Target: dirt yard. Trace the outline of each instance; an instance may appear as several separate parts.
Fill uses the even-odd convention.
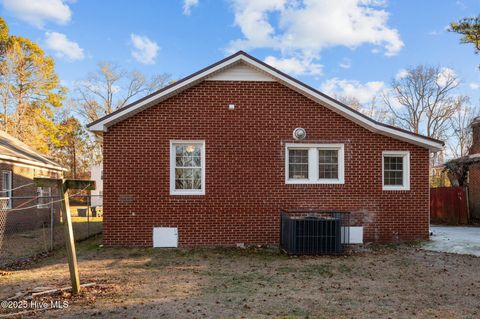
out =
[[[0,237],[0,269],[4,266],[20,260],[28,259],[37,255],[48,252],[51,245],[51,231],[50,227],[11,233]],[[91,217],[88,219],[85,217],[72,217],[72,224],[76,240],[81,240],[89,237],[93,234],[99,234],[102,230],[102,217]],[[64,244],[64,228],[63,224],[57,224],[54,229],[54,247],[58,247]]]
[[[99,285],[94,289],[86,289],[81,296],[73,298],[66,292],[56,298],[69,301],[68,308],[35,312],[35,317],[94,318],[458,318],[480,318],[480,257],[440,253],[421,250],[416,246],[378,246],[365,249],[349,256],[304,258],[288,257],[273,249],[183,249],[179,250],[99,248],[100,238],[83,242],[78,247],[81,282],[95,282]],[[11,270],[0,274],[0,301],[18,293],[37,287],[62,287],[68,285],[68,273],[64,252],[57,253],[23,270]]]

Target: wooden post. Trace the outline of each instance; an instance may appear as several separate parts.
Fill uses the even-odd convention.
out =
[[[65,240],[67,251],[67,255],[70,273],[71,284],[73,293],[78,293],[80,290],[80,284],[78,270],[74,237],[70,209],[69,205],[68,188],[66,188],[64,181],[60,179],[61,180],[57,180],[57,186],[60,192],[60,196],[63,196],[63,200],[61,201],[62,219],[63,217],[65,236]]]
[[[68,190],[71,189],[95,190],[95,181],[66,180],[60,179],[38,178],[34,178],[34,182],[37,187],[49,187],[56,186],[62,196],[61,205],[62,217],[64,225],[67,253],[72,289],[73,293],[78,293],[80,290],[80,284],[77,261],[75,245],[72,222],[69,204],[69,199]]]

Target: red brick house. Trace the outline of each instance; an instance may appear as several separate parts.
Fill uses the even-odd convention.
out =
[[[469,158],[471,159],[471,163],[469,165],[467,181],[468,186],[469,198],[469,202],[470,216],[474,222],[480,222],[480,117],[476,117],[471,124],[472,132],[473,136],[472,141],[472,145],[469,151]]]
[[[429,152],[442,149],[442,142],[377,122],[243,52],[238,52],[88,125],[91,131],[104,134],[104,240],[106,245],[151,246],[155,239],[154,228],[165,227],[165,231],[178,232],[179,245],[279,244],[280,210],[306,208],[349,211],[354,214],[357,226],[363,227],[363,240],[377,242],[428,239],[429,219]]]
[[[471,222],[476,223],[480,222],[480,116],[474,118],[470,125],[472,132],[472,144],[469,150],[469,154],[465,156],[451,160],[445,164],[452,185],[465,187],[465,191],[467,192],[469,220]]]

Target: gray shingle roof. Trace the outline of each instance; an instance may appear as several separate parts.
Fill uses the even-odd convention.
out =
[[[19,140],[10,135],[3,131],[0,131],[0,159],[14,163],[16,162],[28,164],[50,169],[55,170],[60,170],[65,171],[66,169],[61,166],[57,163],[45,156],[34,150]]]

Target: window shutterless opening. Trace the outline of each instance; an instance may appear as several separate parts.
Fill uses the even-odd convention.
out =
[[[170,195],[205,195],[205,141],[170,141]]]
[[[2,171],[2,190],[0,194],[0,197],[6,199],[6,203],[5,204],[8,209],[12,208],[12,190],[13,186],[12,175],[12,171]]]
[[[285,179],[286,184],[344,184],[344,144],[312,144],[290,143],[286,145],[285,169],[286,173]]]
[[[382,190],[410,190],[410,153],[407,151],[384,151],[382,154]]]

